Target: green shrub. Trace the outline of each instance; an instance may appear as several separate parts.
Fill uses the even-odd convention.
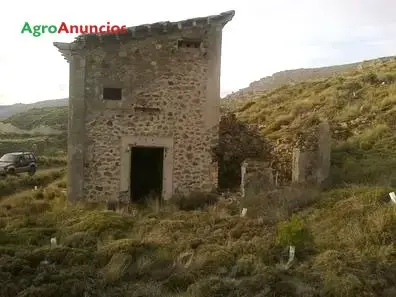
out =
[[[311,242],[311,236],[310,234],[304,225],[303,221],[298,216],[294,215],[289,221],[282,222],[278,224],[277,243],[283,246],[289,246],[304,247]]]

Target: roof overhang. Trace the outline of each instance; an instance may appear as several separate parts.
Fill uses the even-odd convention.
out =
[[[71,44],[69,43],[54,42],[53,45],[58,48],[58,50],[68,63],[71,59]]]
[[[121,39],[143,39],[158,35],[164,35],[173,33],[177,31],[182,31],[189,28],[209,26],[213,25],[222,28],[230,21],[232,20],[235,14],[235,10],[231,10],[215,15],[195,18],[174,22],[160,22],[136,26],[127,28],[126,33],[118,34],[108,34],[104,35],[98,34],[84,34],[76,37],[73,42],[69,43],[53,42],[54,46],[58,48],[59,51],[66,60],[70,62],[73,50],[84,48],[85,44],[91,41],[96,41],[104,42],[108,40]]]

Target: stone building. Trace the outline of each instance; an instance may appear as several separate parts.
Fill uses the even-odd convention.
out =
[[[164,199],[168,199],[176,192],[202,191],[211,190],[217,186],[217,164],[213,162],[211,152],[218,139],[222,29],[234,17],[234,10],[217,15],[174,22],[162,22],[128,28],[125,34],[98,35],[92,34],[81,35],[70,43],[53,43],[70,64],[70,74],[68,144],[68,198],[73,201],[82,200],[100,200],[119,199],[123,201],[138,200],[153,191],[161,194]]]

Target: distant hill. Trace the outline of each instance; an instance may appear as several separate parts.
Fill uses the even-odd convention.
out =
[[[51,107],[33,108],[26,111],[15,114],[1,121],[6,124],[10,124],[19,129],[25,130],[29,130],[45,126],[60,131],[65,132],[67,128],[68,118],[67,120],[68,112],[68,106],[55,106]]]
[[[46,100],[28,104],[24,104],[20,103],[9,105],[0,105],[0,120],[5,119],[9,117],[18,113],[24,112],[34,108],[53,107],[64,106],[68,105],[68,101],[67,97],[62,99]]]
[[[348,64],[314,68],[304,68],[291,70],[287,70],[275,73],[273,75],[262,78],[260,80],[252,82],[247,88],[243,88],[224,97],[224,99],[250,99],[254,96],[259,95],[266,91],[278,88],[284,85],[292,85],[296,83],[312,80],[329,78],[335,76],[351,71],[358,70],[362,67],[362,64],[380,60],[386,60],[390,57],[384,57],[386,58],[375,59],[367,61]]]
[[[0,120],[0,155],[9,152],[27,150],[34,150],[38,155],[55,156],[62,156],[66,153],[67,141],[67,126],[68,106],[53,106],[51,107],[31,108],[26,111],[17,113],[5,119]],[[41,103],[48,103],[47,100]]]

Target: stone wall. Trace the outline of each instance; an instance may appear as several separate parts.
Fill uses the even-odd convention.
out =
[[[221,37],[225,20],[217,23],[209,20],[198,27],[193,19],[185,29],[180,23],[179,30],[173,30],[171,34],[159,34],[142,38],[133,38],[120,42],[116,39],[102,43],[88,43],[71,57],[71,94],[69,112],[71,118],[69,130],[69,175],[71,182],[69,198],[73,200],[79,199],[98,200],[127,199],[129,188],[130,147],[137,145],[161,146],[165,148],[164,173],[165,200],[174,193],[201,190],[211,190],[217,186],[217,165],[212,158],[212,151],[218,140],[220,81]],[[103,87],[122,88],[122,100],[103,100]],[[179,46],[180,39],[200,41],[200,46]]]
[[[320,185],[328,179],[330,174],[331,156],[331,141],[330,128],[328,122],[322,122],[313,128],[313,133],[309,133],[310,138],[306,138],[306,141],[301,141],[301,145],[293,149],[292,162],[292,183],[312,183]]]
[[[219,131],[219,142],[214,153],[219,165],[219,186],[221,190],[228,189],[238,189],[241,179],[241,163],[246,159],[259,159],[265,161],[269,161],[271,148],[269,142],[261,135],[255,126],[250,126],[237,119],[234,113],[226,113],[221,116]]]
[[[315,164],[316,152],[308,151],[303,151],[299,148],[295,148],[293,151],[292,160],[292,183],[315,183]]]
[[[256,195],[265,190],[271,189],[274,185],[274,180],[273,171],[271,167],[270,169],[269,163],[264,161],[251,159],[246,159],[241,165],[241,193],[242,197],[250,197]]]
[[[318,143],[317,140],[317,132],[319,121],[303,127],[293,128],[288,131],[287,135],[294,135],[281,138],[273,145],[273,149],[271,152],[271,166],[274,170],[277,177],[278,185],[289,185],[293,180],[293,158],[294,150],[297,149],[301,152],[307,152],[316,151]]]
[[[316,180],[320,183],[329,176],[330,166],[331,140],[334,135],[333,126],[331,132],[329,125],[326,121],[322,122],[320,119],[314,118],[305,125],[297,127],[290,127],[286,137],[280,138],[273,145],[270,158],[271,162],[270,166],[274,169],[274,174],[277,180],[277,185],[287,185],[298,180],[303,181]],[[321,168],[318,172],[315,168]],[[303,169],[301,164],[305,164]],[[310,177],[307,175],[314,175]]]
[[[253,196],[258,194],[273,187],[288,185],[292,183],[304,183],[321,185],[328,180],[330,173],[331,138],[330,129],[328,122],[323,121],[296,134],[293,144],[294,148],[291,145],[287,146],[275,146],[271,152],[272,158],[270,164],[265,158],[253,159],[246,159],[241,165],[241,185],[240,183],[242,197]],[[285,150],[275,149],[280,147]],[[291,153],[288,152],[291,148]],[[287,176],[290,175],[290,180]]]
[[[200,49],[193,48],[177,49],[177,40],[165,36],[161,39],[148,39],[120,46],[110,51],[103,47],[92,50],[87,57],[86,98],[87,103],[86,124],[86,143],[84,181],[84,195],[89,199],[108,198],[119,192],[121,174],[120,169],[120,143],[123,136],[134,135],[149,136],[154,140],[158,137],[169,137],[174,141],[173,162],[173,191],[195,190],[207,185],[216,187],[216,180],[210,179],[211,163],[211,144],[217,133],[209,134],[204,119],[207,100],[218,100],[218,98],[207,98],[207,78],[211,70],[208,60]],[[125,100],[120,108],[103,108],[105,103],[99,101],[101,90],[100,86],[103,79],[122,84]],[[161,110],[147,112],[134,110],[137,105]],[[214,109],[210,115],[218,119],[218,110]],[[204,43],[207,48],[209,41],[205,35]],[[190,32],[197,35],[202,37],[202,32]]]
[[[330,175],[331,159],[331,134],[330,127],[328,122],[322,122],[318,127],[318,143],[316,161],[316,181],[318,184],[322,184],[328,180]]]

